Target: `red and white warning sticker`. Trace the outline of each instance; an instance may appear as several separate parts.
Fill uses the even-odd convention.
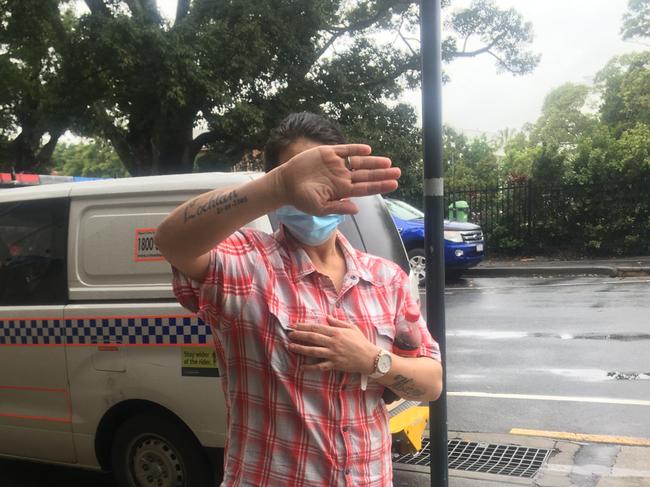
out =
[[[164,259],[154,242],[155,228],[142,228],[140,229],[136,229],[135,240],[135,244],[134,261],[153,261],[164,260]]]

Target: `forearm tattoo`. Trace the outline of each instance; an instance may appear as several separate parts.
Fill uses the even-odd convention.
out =
[[[424,391],[420,389],[414,385],[414,380],[410,379],[398,374],[394,379],[393,383],[389,385],[389,388],[395,391],[401,392],[405,394],[406,396],[416,398],[424,395]]]
[[[236,190],[223,194],[212,195],[205,204],[199,205],[196,199],[189,202],[185,208],[184,215],[184,223],[185,223],[194,218],[210,211],[214,211],[218,214],[220,214],[242,204],[247,202],[248,200],[246,196],[239,196]]]

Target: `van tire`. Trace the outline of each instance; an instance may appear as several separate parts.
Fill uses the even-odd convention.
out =
[[[134,416],[128,419],[118,428],[113,441],[111,455],[113,474],[118,487],[208,487],[214,485],[214,476],[207,456],[202,446],[189,430],[177,421],[160,414]]]

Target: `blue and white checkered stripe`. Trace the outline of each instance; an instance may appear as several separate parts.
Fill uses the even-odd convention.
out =
[[[54,319],[50,320],[46,319],[18,319],[0,320],[0,345],[63,345],[63,334],[61,328],[62,319]]]
[[[40,319],[35,320],[25,319],[10,319],[0,320],[0,345],[79,345],[115,344],[132,345],[162,345],[187,344],[198,345],[211,343],[211,329],[196,317],[137,317],[99,318]]]

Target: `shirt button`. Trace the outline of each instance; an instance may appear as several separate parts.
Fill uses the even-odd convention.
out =
[[[345,469],[345,475],[349,475],[350,473],[350,469]]]
[[[340,308],[341,307],[341,303],[339,302],[336,303],[336,308]]]
[[[349,430],[349,426],[343,426],[342,430],[343,432],[347,432]]]

